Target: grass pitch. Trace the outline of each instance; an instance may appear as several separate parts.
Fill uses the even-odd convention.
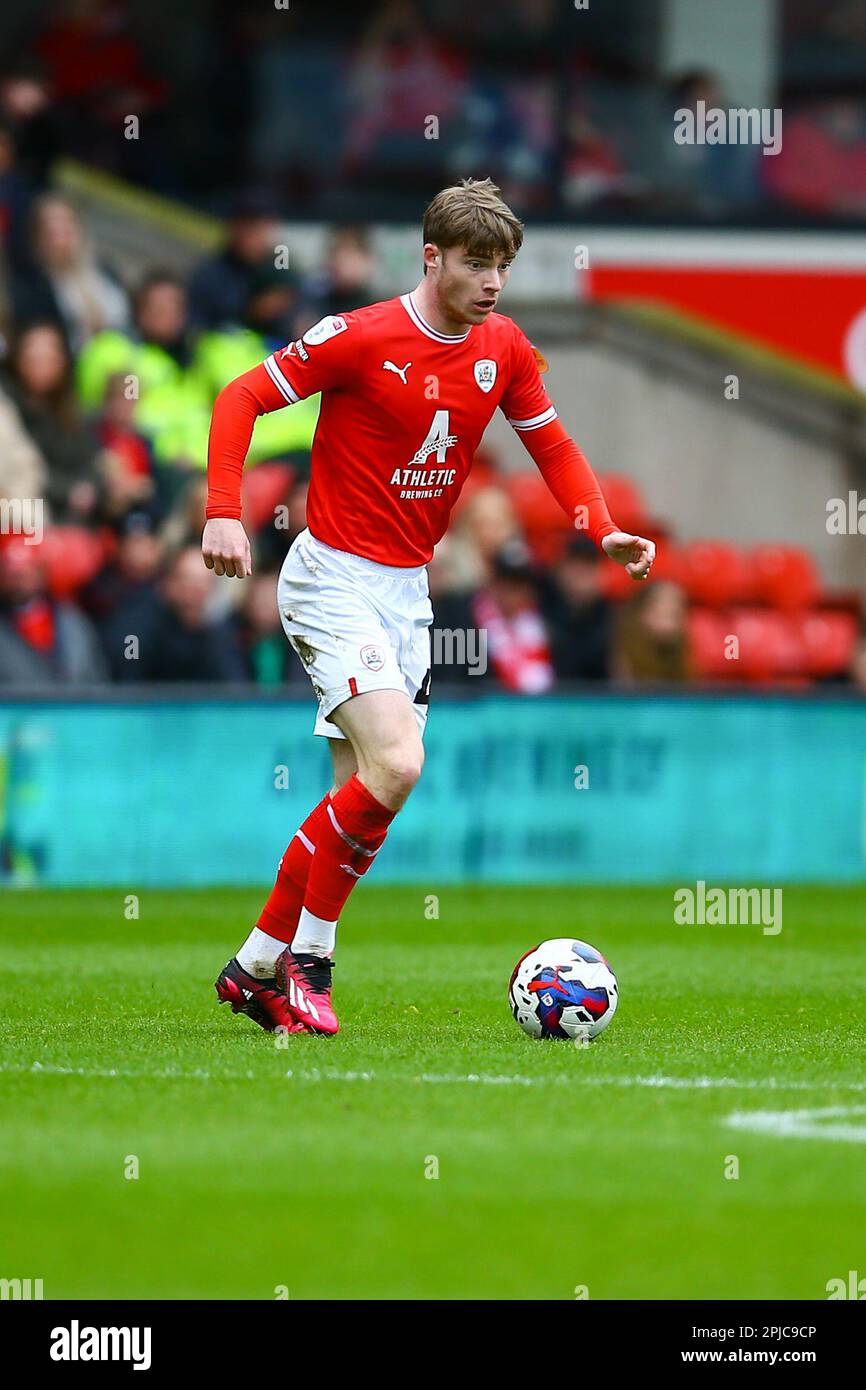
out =
[[[439,895],[439,919],[425,917],[426,890],[363,885],[350,902],[341,927],[334,995],[345,1030],[335,1039],[272,1038],[217,1004],[211,983],[254,919],[263,895],[250,891],[146,892],[136,921],[126,920],[121,892],[5,894],[3,938],[0,1277],[43,1278],[46,1298],[273,1298],[285,1288],[292,1299],[409,1298],[572,1299],[583,1285],[591,1298],[826,1298],[826,1281],[866,1269],[864,1015],[866,890],[787,888],[782,934],[766,938],[759,927],[674,926],[671,890],[452,888]],[[532,1041],[520,1032],[507,1009],[506,986],[516,958],[541,938],[584,937],[605,952],[620,978],[620,1008],[609,1029],[590,1047]]]

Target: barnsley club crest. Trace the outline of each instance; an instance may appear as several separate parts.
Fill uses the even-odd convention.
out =
[[[497,372],[497,363],[490,359],[481,359],[474,364],[474,376],[477,384],[482,391],[487,393],[491,390],[495,383]]]
[[[381,670],[385,664],[385,658],[380,648],[373,644],[368,644],[360,649],[360,656],[363,663],[368,669],[375,672]]]

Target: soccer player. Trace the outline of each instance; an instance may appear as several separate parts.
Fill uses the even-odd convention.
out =
[[[214,404],[209,447],[207,520],[201,542],[205,564],[218,574],[243,578],[251,572],[251,549],[241,521],[241,474],[256,417],[322,392],[321,410],[313,445],[306,529],[295,539],[282,567],[276,595],[283,628],[309,675],[319,706],[314,733],[329,738],[334,784],[291,839],[257,924],[216,982],[218,997],[265,1028],[335,1034],[339,1026],[330,995],[337,922],[354,884],[372,865],[393,821],[421,774],[431,671],[427,564],[449,520],[485,429],[498,406],[520,437],[557,501],[602,550],[638,581],[647,578],[656,552],[652,541],[620,531],[611,519],[593,470],[558,418],[539,374],[544,361],[513,321],[496,310],[524,229],[490,180],[466,181],[435,196],[423,220],[423,277],[412,292],[342,315],[327,316],[295,341],[225,387]]]

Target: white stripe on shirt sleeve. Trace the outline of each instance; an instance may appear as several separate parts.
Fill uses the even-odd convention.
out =
[[[537,416],[522,420],[517,420],[508,418],[508,422],[515,430],[522,431],[534,430],[543,426],[557,418],[557,413],[554,407],[550,406],[547,410]]]
[[[298,403],[301,398],[297,395],[284,376],[277,364],[273,354],[263,364],[271,379],[289,403]]]

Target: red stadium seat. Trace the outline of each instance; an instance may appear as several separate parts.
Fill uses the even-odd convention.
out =
[[[599,475],[599,481],[610,513],[616,524],[626,531],[646,535],[649,528],[647,510],[638,486],[628,477],[617,474]]]
[[[733,677],[751,681],[783,681],[789,683],[803,677],[806,661],[799,631],[788,615],[771,610],[755,608],[727,609],[725,616],[729,625],[729,634],[737,639],[737,656],[728,663],[733,669]]]
[[[690,653],[695,676],[707,680],[725,680],[736,679],[738,675],[737,664],[726,656],[726,642],[731,630],[731,625],[724,614],[714,609],[694,608],[689,611],[687,621]]]
[[[550,492],[540,473],[528,470],[498,477],[498,481],[506,490],[518,516],[527,541],[537,561],[545,566],[553,563],[561,553],[569,537],[575,533],[573,523]],[[609,475],[599,479],[610,512],[616,522],[625,530],[647,533],[648,525],[646,513],[639,491],[632,481],[619,475]]]
[[[734,604],[748,603],[753,597],[753,568],[747,555],[731,542],[716,540],[696,540],[687,544],[681,551],[681,581],[691,601],[702,606],[719,608]]]
[[[107,549],[103,536],[82,527],[60,525],[46,528],[38,551],[45,568],[48,589],[57,598],[67,598],[73,595],[99,571],[106,559]]]
[[[511,474],[498,479],[510,498],[519,519],[528,544],[538,562],[542,564],[552,563],[561,552],[568,537],[575,533],[572,521],[553,496],[540,474],[534,471]]]
[[[602,591],[605,597],[614,602],[624,602],[636,592],[635,583],[621,566],[608,560],[603,560],[600,573],[600,579]]]
[[[754,548],[751,557],[754,576],[756,598],[771,607],[786,611],[795,611],[813,607],[819,600],[821,589],[820,577],[814,561],[808,552],[795,546],[765,544]]]
[[[250,530],[257,531],[268,525],[273,524],[275,509],[286,501],[295,476],[295,471],[290,465],[279,463],[263,463],[252,468],[244,474],[242,488],[242,499],[244,522]]]
[[[457,518],[476,492],[485,487],[492,486],[504,487],[505,479],[497,467],[495,457],[487,449],[478,449],[474,455],[470,472],[454,506],[453,517]]]
[[[847,670],[859,636],[860,625],[857,618],[852,612],[826,609],[791,615],[791,622],[796,626],[803,653],[805,673],[812,677],[819,678],[837,675]]]
[[[682,549],[677,546],[666,536],[661,536],[655,528],[651,528],[651,536],[656,542],[656,556],[651,574],[652,579],[669,581],[682,585]]]
[[[475,481],[481,486],[485,486],[502,483],[501,471],[498,466],[496,456],[489,450],[485,448],[476,449],[472,462],[471,471],[466,486]]]

